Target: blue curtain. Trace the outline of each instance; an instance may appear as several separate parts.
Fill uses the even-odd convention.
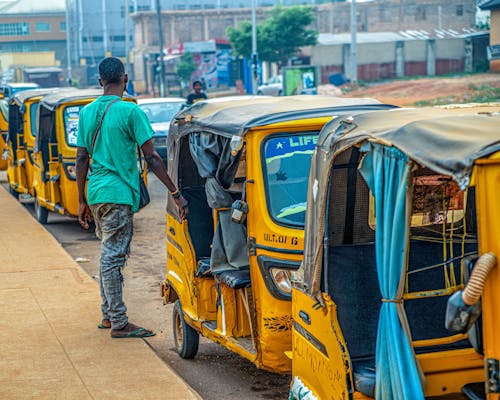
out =
[[[410,344],[408,325],[401,300],[403,294],[408,232],[407,201],[406,202],[408,180],[410,165],[408,157],[396,148],[373,143],[365,142],[360,150],[366,153],[360,172],[370,188],[375,200],[376,232],[376,261],[379,284],[383,299],[380,311],[376,351],[376,399],[387,400],[415,400],[424,399],[423,391],[418,368],[413,350]]]

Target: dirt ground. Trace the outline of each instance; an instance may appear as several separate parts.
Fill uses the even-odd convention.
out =
[[[460,103],[477,101],[477,96],[486,96],[486,92],[497,94],[497,101],[500,101],[500,73],[485,73],[444,78],[440,77],[405,80],[399,80],[387,82],[370,83],[351,90],[347,85],[340,88],[331,85],[324,85],[320,87],[319,94],[332,95],[347,97],[370,97],[375,98],[385,103],[401,106],[412,106],[440,104]]]

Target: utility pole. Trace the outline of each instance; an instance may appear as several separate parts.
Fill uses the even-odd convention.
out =
[[[258,58],[257,47],[256,12],[256,0],[252,0],[252,94],[256,95],[258,85],[257,81],[258,73]]]
[[[102,23],[103,37],[103,41],[104,57],[108,57],[110,55],[109,48],[108,28],[107,27],[107,17],[106,0],[102,0],[101,2],[102,12]]]
[[[165,97],[165,76],[164,59],[163,48],[164,50],[163,35],[161,15],[160,1],[156,0],[156,10],[158,22],[159,45],[160,51],[159,60],[160,66],[159,64],[160,69],[159,74],[160,72],[160,97]]]
[[[72,62],[71,57],[71,37],[69,13],[70,12],[69,7],[68,0],[66,0],[66,11],[65,15],[66,31],[66,39],[67,61],[67,76],[68,84],[71,85],[72,73],[71,66]]]
[[[350,57],[350,76],[351,84],[357,84],[357,25],[356,4],[356,0],[351,0],[350,19],[351,36]]]
[[[126,68],[126,73],[129,74],[129,79],[133,79],[130,73],[130,59],[129,55],[130,51],[130,42],[129,21],[129,1],[125,0],[125,14],[124,12],[125,18],[125,46]]]

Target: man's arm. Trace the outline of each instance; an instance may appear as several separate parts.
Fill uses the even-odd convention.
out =
[[[154,148],[153,141],[150,139],[145,142],[141,147],[142,151],[150,169],[168,189],[171,193],[177,206],[178,206],[182,219],[186,219],[188,213],[187,202],[176,187],[168,175],[166,168],[161,158]]]
[[[87,151],[84,147],[77,147],[76,168],[76,179],[77,183],[79,204],[78,215],[78,219],[81,226],[85,229],[89,229],[89,224],[92,220],[92,215],[86,199],[85,192],[85,187],[86,181],[89,165],[89,155]]]

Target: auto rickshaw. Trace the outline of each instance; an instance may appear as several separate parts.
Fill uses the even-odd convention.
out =
[[[75,168],[77,135],[79,116],[79,112],[83,107],[102,95],[102,90],[93,89],[61,91],[45,97],[41,100],[37,114],[37,133],[33,155],[35,168],[33,178],[36,219],[43,224],[47,223],[49,211],[74,217],[78,216],[78,195],[76,181],[76,172]],[[134,99],[125,95],[124,100],[135,101]]]
[[[6,101],[2,98],[0,98],[0,170],[6,170],[8,164],[7,160],[8,152],[7,154],[8,149],[7,145],[8,129],[8,110]]]
[[[398,109],[337,118],[322,129],[311,165],[306,222],[304,259],[292,288],[293,318],[293,363],[290,399],[346,399],[417,400],[425,397],[455,399],[498,399],[500,388],[500,343],[498,339],[500,299],[500,270],[495,267],[495,256],[500,254],[500,104],[469,105],[416,109]],[[466,300],[472,288],[476,294],[472,301]]]
[[[36,135],[36,115],[39,103],[43,96],[53,93],[60,89],[35,89],[19,92],[9,99],[8,111],[10,116],[9,120],[7,141],[8,145],[8,161],[7,174],[10,192],[17,198],[21,194],[34,196],[33,183],[34,168],[33,159],[33,151]]]
[[[168,173],[189,203],[189,220],[182,222],[172,198],[167,203],[167,255],[166,278],[161,287],[162,295],[168,302],[175,302],[173,314],[173,331],[177,353],[184,358],[193,358],[197,353],[200,334],[249,360],[259,368],[275,372],[290,372],[291,363],[285,352],[291,350],[291,297],[290,276],[299,266],[303,251],[303,231],[310,158],[320,130],[332,117],[356,111],[386,109],[390,107],[372,99],[351,99],[315,96],[296,96],[276,98],[258,96],[215,99],[198,103],[180,112],[171,125],[167,141]]]

